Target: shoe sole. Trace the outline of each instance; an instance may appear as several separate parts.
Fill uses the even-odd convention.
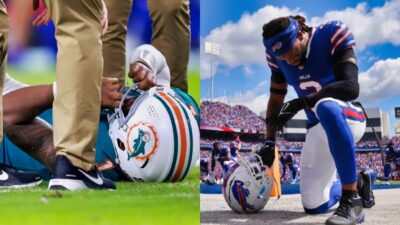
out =
[[[65,190],[76,191],[85,189],[89,189],[88,188],[83,181],[79,180],[69,179],[51,179],[49,183],[48,189],[51,190]]]
[[[351,222],[352,225],[355,224],[359,224],[364,222],[365,220],[365,215],[362,211],[361,214],[357,217],[355,219],[355,223],[353,222]],[[327,220],[325,223],[325,225],[334,225],[338,223],[334,223]],[[341,224],[343,224],[342,222]]]
[[[27,188],[33,187],[38,185],[42,183],[43,180],[40,180],[35,182],[24,184],[18,185],[4,186],[0,186],[0,189],[12,189]]]
[[[48,190],[62,190],[77,191],[87,189],[110,190],[113,191],[116,189],[106,188],[98,188],[88,187],[82,180],[68,179],[51,179],[49,183]]]

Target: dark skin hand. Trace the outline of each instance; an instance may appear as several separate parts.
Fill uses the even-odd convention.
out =
[[[139,88],[142,90],[147,90],[156,85],[156,77],[152,70],[142,63],[140,62],[136,62],[130,65],[130,70],[128,75],[134,82],[139,84]]]
[[[4,109],[4,131],[8,138],[17,146],[29,155],[45,165],[48,169],[52,170],[55,162],[55,152],[53,146],[53,131],[51,126],[45,121],[36,117],[40,114],[51,107],[54,99],[53,94],[53,89],[52,85],[37,85],[19,89],[11,92],[3,96]],[[103,78],[102,83],[101,101],[102,107],[109,108],[118,107],[123,95],[117,91],[122,86],[117,78]],[[133,100],[128,103],[132,104]]]
[[[103,78],[102,82],[101,99],[101,106],[105,108],[116,108],[118,107],[123,96],[118,90],[122,87],[122,84],[120,83],[118,78]]]

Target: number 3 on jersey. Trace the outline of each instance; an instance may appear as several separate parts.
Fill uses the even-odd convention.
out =
[[[305,81],[300,83],[299,87],[301,88],[299,89],[305,90],[309,89],[313,89],[315,90],[311,93],[315,93],[321,90],[322,88],[322,87],[319,82],[310,80],[311,81]]]

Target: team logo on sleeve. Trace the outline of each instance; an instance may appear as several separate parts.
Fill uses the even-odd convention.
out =
[[[128,156],[128,161],[132,158],[136,159],[141,160],[149,159],[156,151],[158,146],[158,137],[156,132],[153,126],[147,123],[143,122],[138,123],[133,125],[130,129],[128,135],[128,150],[127,148]]]
[[[274,45],[272,47],[272,51],[275,52],[275,51],[280,49],[282,46],[282,42],[278,42],[274,43]]]

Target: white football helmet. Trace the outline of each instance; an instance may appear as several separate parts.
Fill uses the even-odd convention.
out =
[[[120,105],[113,113],[108,116],[109,124],[109,132],[116,154],[116,161],[129,178],[135,181],[139,180],[146,181],[179,181],[185,178],[198,159],[199,155],[199,127],[193,115],[188,107],[176,97],[176,93],[168,87],[154,87],[147,91],[140,94],[125,115],[122,109],[122,104],[127,95],[136,89],[132,87],[125,93]]]
[[[269,199],[272,188],[273,181],[269,174],[265,172],[265,166],[263,166],[260,157],[255,154],[239,159],[230,169],[224,177],[223,186],[223,194],[227,203],[231,209],[238,213],[255,213],[264,208]]]

